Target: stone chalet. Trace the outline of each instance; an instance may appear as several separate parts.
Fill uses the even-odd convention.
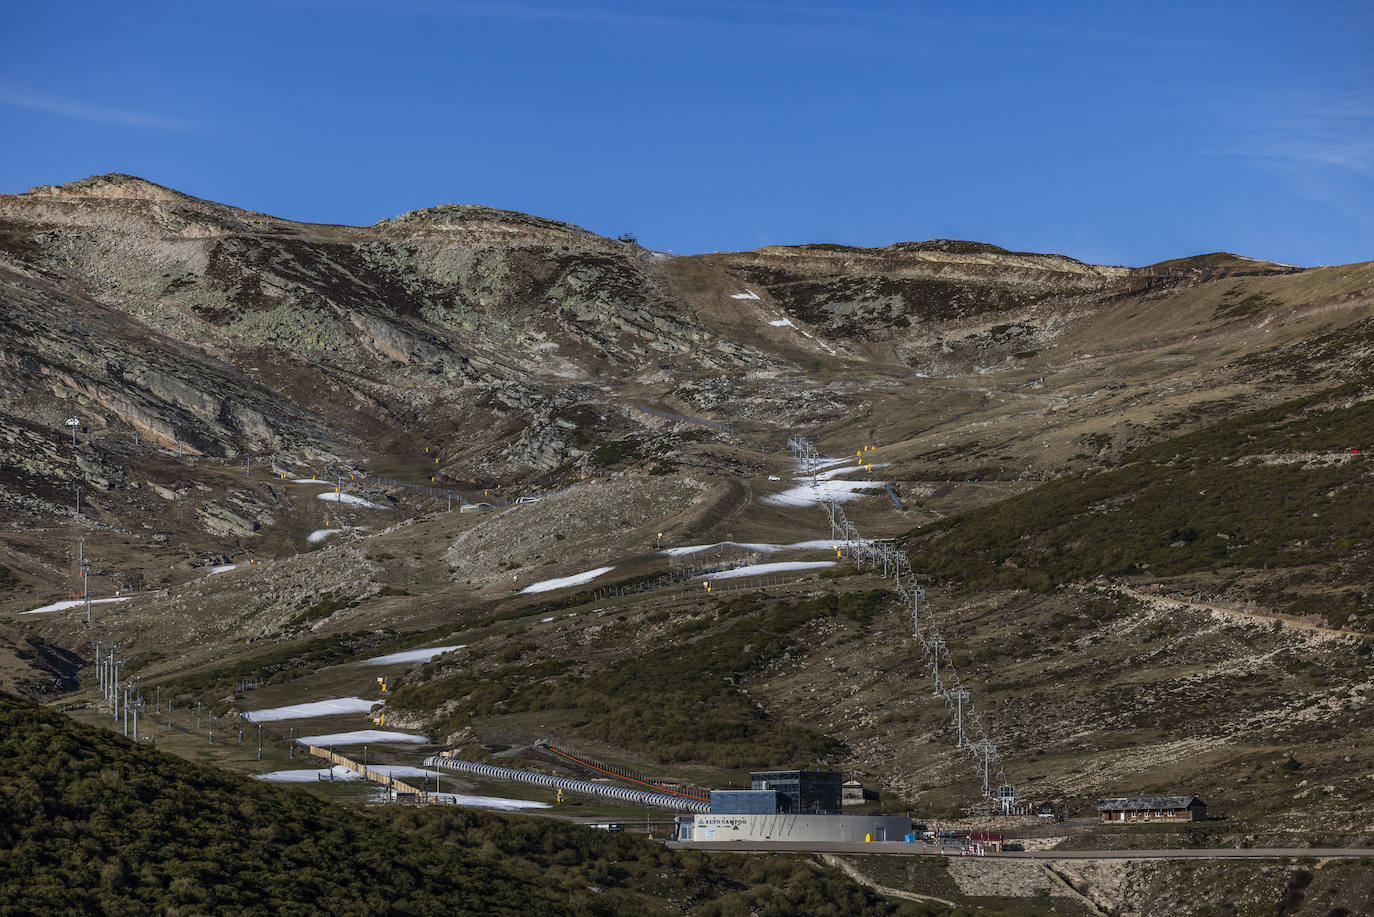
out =
[[[1096,807],[1101,814],[1103,823],[1135,823],[1153,821],[1204,821],[1207,816],[1206,804],[1197,796],[1165,796],[1161,797],[1112,798],[1100,800]]]

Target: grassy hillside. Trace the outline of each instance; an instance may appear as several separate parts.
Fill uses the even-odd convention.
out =
[[[855,630],[865,628],[890,599],[885,591],[876,590],[777,602],[751,593],[730,601],[714,600],[703,612],[690,608],[651,614],[644,624],[663,632],[645,644],[641,626],[628,623],[603,630],[593,648],[539,647],[518,641],[508,646],[500,659],[478,665],[434,663],[393,693],[389,708],[427,716],[439,708],[445,712],[430,726],[435,735],[447,735],[479,717],[558,712],[568,735],[606,742],[667,762],[709,762],[718,767],[810,766],[843,753],[843,746],[832,738],[774,715],[737,686],[742,679],[798,649],[798,637],[814,622],[831,619]],[[588,652],[615,654],[613,663],[587,656]]]
[[[1374,401],[1351,386],[1252,413],[1135,451],[1114,467],[1056,480],[1006,501],[935,523],[918,532],[913,546],[918,569],[973,585],[1047,589],[1068,582],[1145,573],[1163,577],[1205,570],[1293,568],[1332,564],[1356,568],[1374,545],[1374,502],[1366,496],[1372,468],[1366,453],[1350,454],[1348,449],[1374,446]],[[1367,579],[1353,569],[1327,582],[1339,591],[1320,602],[1320,610],[1341,623],[1363,608]]]
[[[651,914],[691,909],[701,914],[920,914],[921,910],[900,911],[839,875],[794,858],[748,858],[672,852],[649,841],[555,822],[449,810],[384,810],[373,818],[294,789],[259,783],[154,751],[5,695],[0,695],[0,862],[0,914],[303,913],[364,914]]]

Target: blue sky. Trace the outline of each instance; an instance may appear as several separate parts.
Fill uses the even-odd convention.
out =
[[[629,230],[651,247],[692,253],[814,241],[874,245],[939,237],[976,239],[1019,250],[1063,252],[1093,262],[1139,264],[1219,249],[1306,265],[1374,260],[1374,3],[967,3],[657,2],[364,0],[241,0],[235,3],[49,2],[10,6],[0,83],[0,192],[112,171],[130,172],[196,195],[300,220],[361,224],[447,201],[481,203],[566,220],[612,236]]]

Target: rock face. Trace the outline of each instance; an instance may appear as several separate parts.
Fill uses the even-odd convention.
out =
[[[1098,301],[1134,290],[1229,272],[1284,271],[1281,266],[1221,256],[1142,269],[1091,266],[1061,256],[1012,253],[989,245],[941,240],[869,250],[820,245],[672,259],[556,221],[475,205],[448,205],[411,212],[366,228],[299,224],[195,198],[132,176],[112,174],[0,198],[0,389],[19,417],[52,428],[74,413],[83,424],[184,452],[230,458],[245,453],[337,460],[429,424],[441,406],[487,428],[504,425],[506,470],[547,470],[586,451],[551,426],[570,403],[564,389],[666,369],[736,374],[876,357],[924,366],[994,359],[1035,350]]]
[[[898,243],[876,250],[830,245],[770,247],[751,252],[701,256],[767,292],[790,319],[852,349],[868,343],[892,354],[907,366],[939,372],[961,372],[1011,357],[1027,357],[1046,346],[1077,321],[1120,297],[1226,277],[1297,272],[1296,268],[1220,254],[1138,268],[1090,265],[1065,256],[1010,252],[992,245],[952,240]]]

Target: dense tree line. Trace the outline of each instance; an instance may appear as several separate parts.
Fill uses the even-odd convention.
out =
[[[448,809],[355,809],[294,788],[265,784],[168,755],[0,693],[0,915],[73,914],[443,914],[652,914],[691,911],[704,914],[918,914],[924,911],[894,907],[836,873],[792,857],[744,857],[672,851],[644,838],[610,834],[550,820]]]

